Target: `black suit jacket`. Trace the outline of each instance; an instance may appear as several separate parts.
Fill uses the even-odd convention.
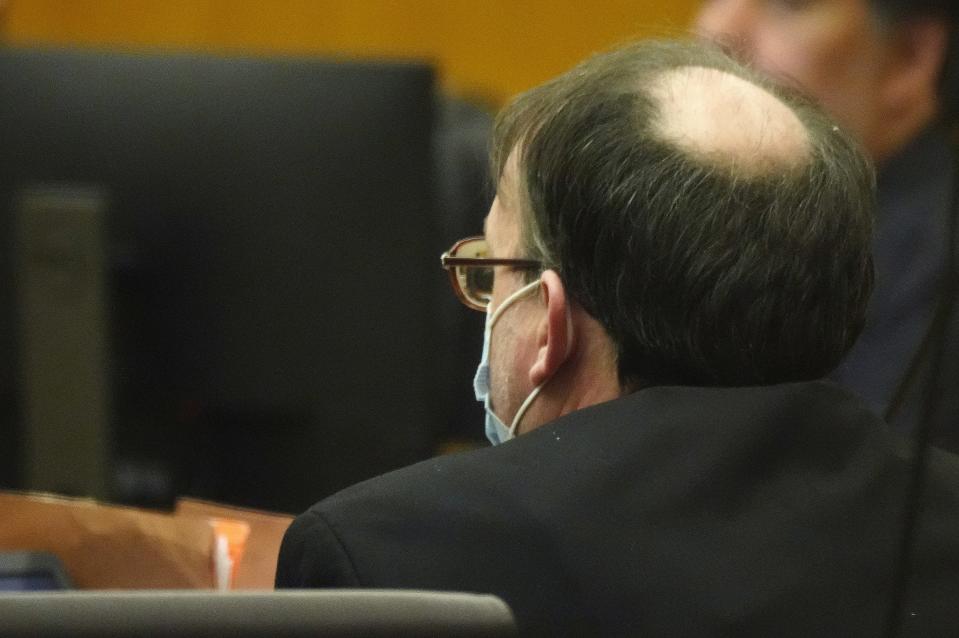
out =
[[[315,505],[292,524],[281,549],[277,577],[278,587],[383,587],[492,592],[511,605],[524,634],[564,635],[727,636],[880,636],[890,602],[911,457],[905,444],[851,395],[825,382],[736,389],[657,387],[574,413],[498,447],[431,460],[361,483]],[[959,458],[936,450],[931,456],[919,544],[906,611],[906,636],[959,636]]]

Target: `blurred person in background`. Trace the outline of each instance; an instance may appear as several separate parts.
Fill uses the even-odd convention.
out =
[[[877,219],[873,246],[877,278],[865,328],[858,342],[835,371],[831,378],[862,395],[870,406],[903,432],[916,433],[930,384],[938,381],[943,393],[933,404],[933,443],[959,451],[959,323],[953,319],[942,338],[932,330],[936,313],[948,313],[955,273],[948,274],[949,253],[956,238],[957,193],[956,154],[951,137],[959,108],[959,49],[957,31],[958,2],[948,0],[704,0],[694,26],[699,34],[717,42],[756,68],[811,95],[860,140],[879,168]],[[941,351],[944,365],[938,379],[931,378],[931,359]]]

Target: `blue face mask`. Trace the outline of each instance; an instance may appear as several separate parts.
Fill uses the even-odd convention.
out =
[[[476,399],[484,404],[485,412],[485,432],[488,439],[494,446],[513,438],[517,426],[525,412],[544,386],[541,384],[534,389],[519,408],[509,428],[494,413],[491,405],[490,392],[490,376],[489,353],[492,329],[495,323],[507,307],[525,294],[537,288],[541,282],[535,281],[518,290],[508,297],[496,310],[492,315],[487,312],[484,334],[484,341],[481,359],[474,380],[474,388]]]

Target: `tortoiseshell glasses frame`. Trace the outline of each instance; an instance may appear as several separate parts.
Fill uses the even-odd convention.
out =
[[[493,258],[484,256],[488,253],[488,246],[484,236],[473,236],[458,241],[447,251],[441,255],[441,266],[447,270],[454,291],[459,300],[470,309],[485,312],[492,293],[493,273],[493,266],[506,266],[518,269],[541,269],[541,263],[535,260],[508,258]]]

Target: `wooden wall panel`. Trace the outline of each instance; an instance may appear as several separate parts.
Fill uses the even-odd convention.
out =
[[[696,8],[697,0],[673,0],[669,3],[652,0],[400,0],[8,0],[0,16],[0,33],[8,42],[136,48],[141,47],[256,53],[319,54],[371,57],[404,57],[437,61],[445,85],[452,91],[485,96],[495,102],[555,75],[591,52],[637,36],[682,34]]]

